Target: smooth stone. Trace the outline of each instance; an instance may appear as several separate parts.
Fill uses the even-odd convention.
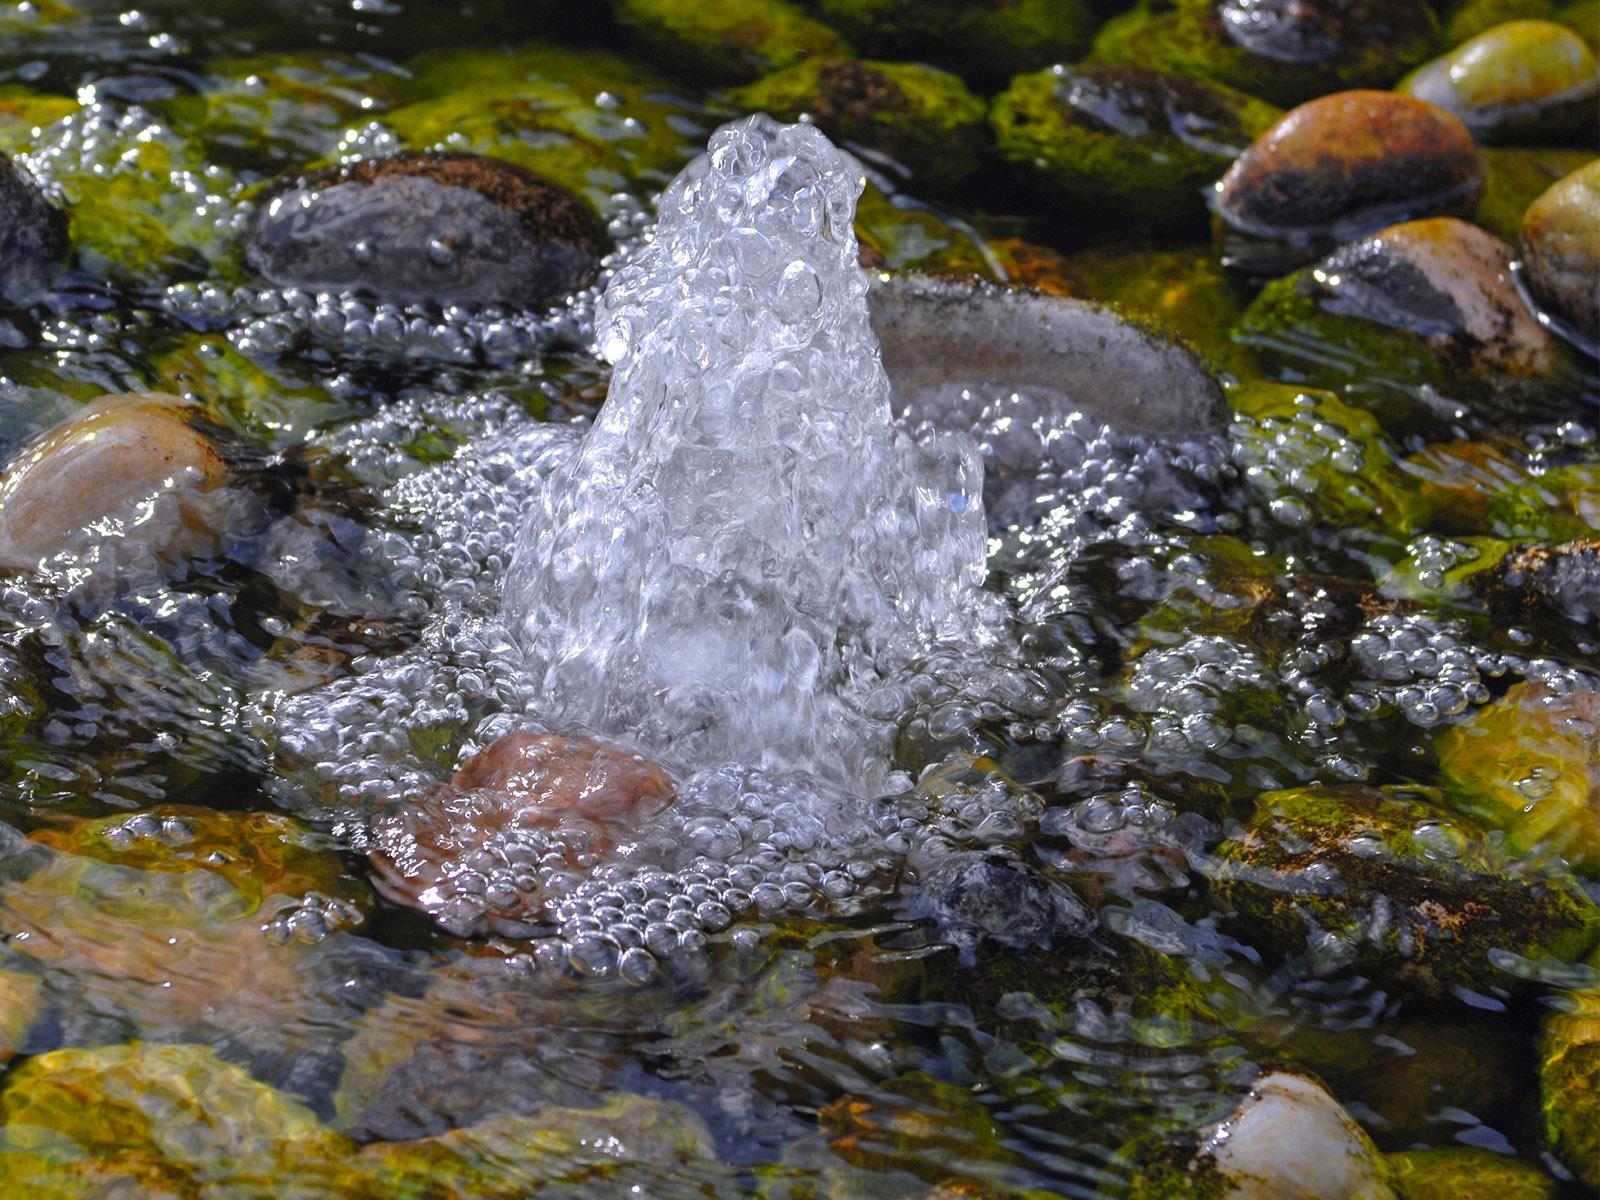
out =
[[[514,887],[495,876],[536,863],[544,853],[558,853],[575,867],[609,852],[622,838],[674,801],[674,784],[659,766],[621,748],[587,738],[521,733],[501,738],[463,764],[449,786],[416,798],[374,822],[371,859],[373,885],[389,900],[428,912],[450,931],[463,936],[492,930],[507,936],[525,935],[542,910],[542,896],[534,882],[526,880]]]
[[[1231,89],[1139,67],[1085,63],[1019,76],[994,103],[991,116],[998,151],[1019,175],[1091,219],[1099,212],[1162,226],[1204,220],[1205,191],[1252,141],[1282,115],[1278,108]]]
[[[319,172],[275,186],[258,203],[247,234],[246,255],[251,267],[277,285],[333,292],[359,290],[391,302],[535,307],[557,301],[588,283],[604,250],[605,235],[593,210],[566,189],[511,164],[480,156],[429,152],[369,160]]]
[[[4,155],[0,153],[0,298],[15,303],[27,303],[37,297],[52,279],[68,250],[68,222],[65,214],[48,203],[37,187]]]
[[[1523,20],[1508,22],[1476,36],[1449,53],[1421,67],[1400,84],[1401,91],[1451,111],[1480,139],[1501,140],[1563,134],[1593,125],[1600,88],[1600,67],[1588,45],[1574,31],[1549,21]]]
[[[1556,327],[1592,355],[1600,356],[1600,158],[1555,183],[1530,206],[1524,218],[1520,247],[1521,259],[1530,293],[1559,319]]]
[[[1109,308],[1090,302],[988,284],[911,275],[875,277],[869,293],[872,326],[878,338],[896,410],[936,423],[952,397],[967,387],[985,395],[1021,391],[1116,428],[1119,432],[1163,439],[1226,435],[1230,416],[1220,386],[1190,348],[1162,332],[1136,324]]]
[[[903,167],[919,192],[948,190],[977,172],[986,140],[986,104],[971,93],[957,75],[917,64],[829,58],[811,59],[731,93],[729,99],[742,110],[763,112],[785,121],[799,121],[803,114],[836,142],[857,143]]]
[[[1218,184],[1212,206],[1228,230],[1301,250],[1299,262],[1340,242],[1403,220],[1427,215],[1469,213],[1484,186],[1483,170],[1469,131],[1454,114],[1414,98],[1386,92],[1352,91],[1325,96],[1296,107],[1258,137],[1233,164]],[[1255,269],[1249,249],[1242,247],[1231,256],[1245,269]],[[1263,263],[1273,271],[1290,263],[1268,250]]]
[[[913,919],[932,920],[940,938],[968,952],[986,943],[1012,950],[1049,947],[1064,939],[1084,937],[1099,925],[1093,910],[1071,890],[1020,864],[973,851],[937,858],[918,867],[916,891],[907,899],[906,912]]]
[[[1198,1158],[1226,1181],[1221,1196],[1234,1200],[1398,1200],[1387,1165],[1366,1134],[1326,1089],[1308,1076],[1279,1071],[1260,1076],[1236,1110],[1204,1136]]]
[[[104,540],[90,527],[111,519],[122,525],[117,540],[124,548],[173,564],[215,548],[224,506],[217,495],[230,475],[214,444],[188,424],[186,417],[197,410],[177,397],[155,394],[102,396],[22,448],[0,475],[0,570],[26,570],[59,553]],[[173,507],[151,519],[132,520],[137,506],[154,498],[169,500]]]
[[[1338,310],[1387,325],[1413,330],[1444,353],[1470,357],[1473,369],[1524,375],[1543,374],[1554,367],[1558,346],[1521,301],[1511,272],[1512,248],[1491,234],[1456,218],[1431,218],[1399,224],[1337,250],[1316,267],[1337,299]]]

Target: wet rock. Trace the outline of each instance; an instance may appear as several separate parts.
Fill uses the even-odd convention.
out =
[[[1546,1138],[1560,1160],[1590,1187],[1600,1189],[1600,985],[1564,993],[1556,1001],[1556,1010],[1546,1020],[1540,1044],[1540,1070],[1541,1092]],[[1590,959],[1591,978],[1600,980],[1600,955]]]
[[[247,257],[252,267],[277,285],[332,291],[359,290],[392,302],[535,307],[559,300],[591,279],[604,246],[604,233],[589,206],[568,191],[515,166],[475,155],[428,153],[361,161],[278,185],[259,200],[248,233]]]
[[[848,56],[851,50],[842,37],[830,27],[809,17],[801,7],[786,0],[728,0],[710,5],[688,0],[621,0],[616,5],[617,20],[651,58],[706,83],[741,83],[814,57]]]
[[[1405,1151],[1386,1155],[1397,1186],[1406,1200],[1557,1200],[1557,1184],[1532,1164],[1499,1153],[1470,1147],[1459,1148]]]
[[[998,150],[1022,176],[1044,189],[1054,203],[1065,203],[1091,217],[1108,213],[1162,227],[1197,222],[1204,214],[1204,192],[1251,142],[1281,116],[1279,109],[1231,89],[1136,67],[1089,64],[1021,76],[996,100],[991,114]]]
[[[1600,633],[1600,539],[1590,537],[1564,543],[1521,546],[1509,550],[1479,582],[1485,586],[1490,609],[1501,615],[1523,617],[1560,617],[1592,633]]]
[[[963,389],[996,395],[1019,390],[1074,409],[1127,433],[1161,438],[1180,430],[1186,437],[1226,431],[1227,412],[1220,388],[1193,352],[1170,336],[1140,325],[1103,306],[1032,292],[914,275],[876,280],[869,294],[872,321],[897,409],[938,424],[941,413]]]
[[[108,578],[119,565],[177,564],[215,549],[228,505],[222,490],[230,475],[215,446],[185,420],[196,410],[175,397],[153,394],[101,397],[22,448],[0,475],[0,570],[28,570],[47,558],[109,542],[120,557],[106,560]],[[109,536],[95,527],[113,521],[117,532]]]
[[[374,823],[374,884],[389,900],[423,909],[451,931],[463,935],[492,930],[511,936],[526,935],[541,919],[540,885],[551,869],[547,854],[573,868],[590,865],[674,799],[673,783],[658,766],[617,747],[589,739],[518,733],[502,738],[462,765],[451,785],[419,798]]]
[[[1514,981],[1494,965],[1492,951],[1569,961],[1583,955],[1600,935],[1600,911],[1579,890],[1559,880],[1519,875],[1504,852],[1477,827],[1409,792],[1342,785],[1269,793],[1260,797],[1252,820],[1221,848],[1215,883],[1217,894],[1236,914],[1242,927],[1286,955],[1307,951],[1322,969],[1353,969],[1434,997],[1458,985],[1476,989],[1507,986]]]
[[[67,221],[64,214],[47,202],[35,184],[0,153],[0,299],[16,303],[26,303],[37,297],[55,274],[68,250]]]
[[[1555,182],[1528,210],[1522,227],[1521,256],[1530,292],[1540,304],[1549,308],[1570,338],[1593,355],[1600,351],[1600,159]]]
[[[1009,1157],[1002,1128],[970,1089],[918,1073],[892,1079],[867,1095],[847,1094],[818,1111],[818,1121],[833,1153],[847,1165],[863,1172],[914,1171],[919,1162],[943,1160],[968,1167],[983,1162],[1005,1162]]]
[[[1502,24],[1475,37],[1411,74],[1398,86],[1401,91],[1454,113],[1478,139],[1503,141],[1572,134],[1592,126],[1596,99],[1600,92],[1600,67],[1588,45],[1573,31],[1548,21],[1526,20]]]
[[[938,937],[970,953],[986,943],[1011,950],[1052,947],[1062,941],[1087,935],[1098,925],[1092,910],[1068,888],[1016,862],[973,851],[934,859],[918,866],[916,890],[906,901],[906,913],[913,919],[933,921]]]
[[[30,1030],[44,1012],[42,980],[36,975],[16,970],[0,968],[0,1067],[23,1050]]]
[[[1457,46],[1499,25],[1516,20],[1549,20],[1554,10],[1551,0],[1467,0],[1451,10],[1447,7],[1440,7],[1441,16],[1445,17],[1441,39],[1444,45]]]
[[[1436,741],[1441,787],[1450,806],[1490,828],[1504,831],[1513,852],[1565,860],[1581,871],[1600,878],[1600,691],[1553,692],[1546,684],[1529,681],[1514,685],[1503,698],[1476,710],[1469,719],[1446,730]]]
[[[14,85],[0,88],[0,153],[12,155],[31,148],[35,142],[35,132],[77,112],[81,107],[77,100],[63,96],[36,93],[28,89]]]
[[[1222,84],[1286,107],[1338,89],[1387,86],[1434,51],[1437,25],[1429,6],[1421,0],[1222,0],[1178,0],[1171,4],[1146,3],[1106,24],[1095,39],[1091,60],[1147,67]]]
[[[744,110],[765,112],[784,121],[799,120],[803,113],[835,141],[857,143],[883,155],[906,168],[918,192],[948,190],[974,173],[986,138],[984,104],[953,74],[916,64],[813,58],[729,94],[730,102]]]
[[[1422,101],[1388,92],[1354,91],[1325,96],[1295,108],[1258,137],[1235,161],[1217,185],[1213,204],[1221,224],[1224,262],[1249,274],[1276,274],[1347,240],[1408,218],[1470,212],[1483,187],[1483,171],[1469,132],[1455,116]]]
[[[1321,1084],[1308,1076],[1278,1071],[1260,1076],[1235,1110],[1221,1122],[1200,1132],[1198,1148],[1187,1163],[1157,1167],[1135,1181],[1129,1193],[1131,1200],[1170,1200],[1201,1196],[1235,1200],[1398,1200],[1390,1167],[1360,1127]]]
[[[1592,383],[1522,303],[1511,274],[1511,248],[1481,229],[1452,218],[1434,218],[1397,225],[1347,245],[1313,266],[1267,285],[1235,327],[1235,336],[1274,363],[1290,364],[1299,376],[1378,410],[1386,426],[1405,420],[1426,402],[1447,415],[1552,412],[1583,408]]]
[[[1084,0],[818,0],[818,12],[864,51],[906,59],[928,60],[981,81],[999,84],[1016,74],[1078,59],[1088,44],[1096,20]]]

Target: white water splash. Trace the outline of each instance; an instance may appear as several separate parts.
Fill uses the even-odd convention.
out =
[[[505,615],[523,645],[548,725],[625,738],[687,771],[726,762],[795,771],[869,788],[887,770],[888,725],[863,716],[873,690],[940,639],[983,642],[999,636],[993,598],[981,593],[986,547],[981,464],[969,439],[945,435],[916,446],[892,424],[889,388],[871,327],[851,217],[863,184],[860,166],[809,125],[782,126],[760,115],[725,126],[664,194],[655,239],[608,286],[597,314],[597,339],[615,368],[606,404],[580,449],[550,480],[523,533],[505,590]]]

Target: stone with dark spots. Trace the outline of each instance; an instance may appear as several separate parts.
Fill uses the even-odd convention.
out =
[[[327,291],[361,291],[390,302],[535,307],[557,301],[590,281],[604,247],[605,234],[594,212],[572,193],[521,168],[493,159],[468,154],[408,153],[319,172],[275,186],[259,202],[247,235],[247,257],[252,267],[275,284]]]
[[[593,864],[647,819],[671,803],[675,793],[670,779],[658,766],[619,747],[586,739],[516,732],[497,741],[461,766],[450,786],[414,798],[374,823],[372,859],[374,885],[387,899],[426,911],[451,932],[464,935],[493,931],[508,936],[524,936],[541,921],[543,885],[555,860],[578,870]]]
[[[962,852],[930,861],[918,868],[916,890],[906,901],[907,914],[913,918],[933,921],[938,937],[969,953],[985,943],[1012,950],[1050,947],[1065,939],[1083,937],[1095,928],[1098,920],[1088,906],[1070,889],[1017,862],[977,852]]]
[[[1600,357],[1600,160],[1596,160],[1556,182],[1530,206],[1524,218],[1520,246],[1527,284],[1535,300],[1556,317],[1556,329],[1589,353]]]
[[[68,249],[68,224],[65,214],[48,203],[35,185],[4,156],[0,153],[0,298],[15,303],[29,303],[46,287],[65,257]]]
[[[1470,134],[1457,117],[1423,101],[1387,92],[1353,91],[1326,96],[1297,107],[1268,129],[1239,157],[1218,184],[1213,207],[1224,226],[1224,256],[1245,270],[1276,272],[1309,259],[1343,241],[1402,220],[1431,215],[1468,213],[1484,188],[1483,171]],[[1265,241],[1266,247],[1252,248],[1251,240]]]

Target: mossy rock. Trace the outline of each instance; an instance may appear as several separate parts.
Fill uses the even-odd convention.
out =
[[[1482,1149],[1463,1147],[1391,1153],[1387,1158],[1404,1200],[1558,1200],[1557,1184],[1539,1169],[1527,1162]]]
[[[1566,694],[1553,692],[1545,684],[1529,681],[1516,684],[1503,698],[1476,710],[1469,719],[1442,732],[1437,743],[1441,785],[1451,806],[1485,825],[1504,831],[1514,852],[1566,859],[1581,872],[1600,879],[1600,693],[1579,690]]]
[[[869,267],[941,275],[970,276],[998,282],[995,256],[980,234],[969,227],[955,224],[921,205],[897,201],[869,182],[862,193],[855,214],[855,229],[864,261]]]
[[[39,94],[18,85],[0,86],[0,152],[11,156],[32,147],[37,139],[35,132],[79,111],[81,105],[74,99],[63,96]]]
[[[1540,1073],[1542,1105],[1546,1136],[1557,1156],[1589,1187],[1600,1189],[1600,986],[1563,994],[1557,1002],[1558,1010],[1547,1017],[1540,1045],[1541,1057]],[[1591,960],[1591,968],[1600,974],[1600,955]]]
[[[1347,405],[1330,392],[1281,384],[1251,382],[1230,391],[1228,399],[1233,410],[1252,424],[1243,446],[1247,478],[1269,494],[1296,498],[1317,521],[1347,531],[1354,526],[1390,539],[1402,539],[1426,526],[1432,506],[1423,491],[1398,466],[1398,454],[1372,413]]]
[[[1513,245],[1521,234],[1524,217],[1530,205],[1559,180],[1587,165],[1595,157],[1591,151],[1553,147],[1482,147],[1478,153],[1484,166],[1485,187],[1471,218],[1474,222]]]
[[[0,1067],[24,1050],[30,1031],[44,1013],[43,981],[34,974],[0,966]]]
[[[851,48],[835,30],[809,16],[802,7],[787,0],[722,0],[714,5],[691,0],[617,0],[616,18],[635,42],[655,60],[698,81],[710,83],[743,83],[810,58],[848,56]]]
[[[1508,986],[1515,981],[1494,964],[1494,951],[1571,963],[1600,939],[1600,910],[1570,883],[1520,873],[1507,855],[1479,829],[1412,791],[1341,785],[1272,792],[1259,797],[1253,819],[1221,848],[1213,887],[1241,924],[1284,955],[1310,950],[1323,968],[1353,969],[1434,997],[1460,985],[1477,990]]]
[[[1420,0],[1321,0],[1300,6],[1276,5],[1269,9],[1278,20],[1254,20],[1250,3],[1205,0],[1142,0],[1138,7],[1109,21],[1097,35],[1089,55],[1090,61],[1145,67],[1229,86],[1286,107],[1333,91],[1389,85],[1436,50],[1437,22],[1428,6]],[[1230,28],[1242,29],[1245,41],[1236,40]],[[1254,50],[1248,45],[1252,35],[1262,38]]]
[[[986,139],[985,106],[954,74],[917,64],[813,58],[730,93],[727,100],[744,111],[762,111],[787,122],[806,115],[835,141],[860,143],[907,167],[912,188],[931,193],[949,190],[976,172]]]
[[[201,92],[176,96],[161,107],[179,131],[198,140],[212,160],[255,169],[280,170],[332,155],[338,143],[341,129],[353,120],[374,118],[401,102],[404,78],[394,70],[376,66],[372,60],[331,51],[307,52],[211,61],[207,67]]]
[[[698,112],[686,102],[675,100],[667,82],[617,57],[602,52],[535,45],[505,51],[459,50],[421,56],[407,64],[414,77],[406,91],[409,102],[384,114],[380,121],[410,150],[464,151],[502,159],[564,186],[599,206],[610,194],[643,185],[658,189],[699,150]]]
[[[1572,29],[1587,41],[1596,51],[1600,53],[1600,0],[1573,0],[1573,2],[1557,7],[1553,15],[1554,20]]]
[[[925,59],[984,83],[999,83],[1019,73],[1077,59],[1087,47],[1096,21],[1085,0],[816,0],[817,11],[866,52],[905,58]]]
[[[1459,535],[1489,535],[1502,538],[1535,538],[1556,541],[1582,536],[1600,524],[1600,467],[1578,464],[1536,474],[1530,473],[1516,444],[1498,437],[1430,444],[1407,456],[1400,466],[1422,492],[1433,512],[1430,531]]]
[[[1206,209],[1205,190],[1225,171],[1232,160],[1282,115],[1280,109],[1229,88],[1137,67],[1091,64],[1068,68],[1059,67],[1019,77],[995,100],[991,114],[998,151],[1020,176],[1045,193],[1053,203],[1090,216],[1113,212],[1119,221],[1133,221],[1160,228],[1203,224]]]

